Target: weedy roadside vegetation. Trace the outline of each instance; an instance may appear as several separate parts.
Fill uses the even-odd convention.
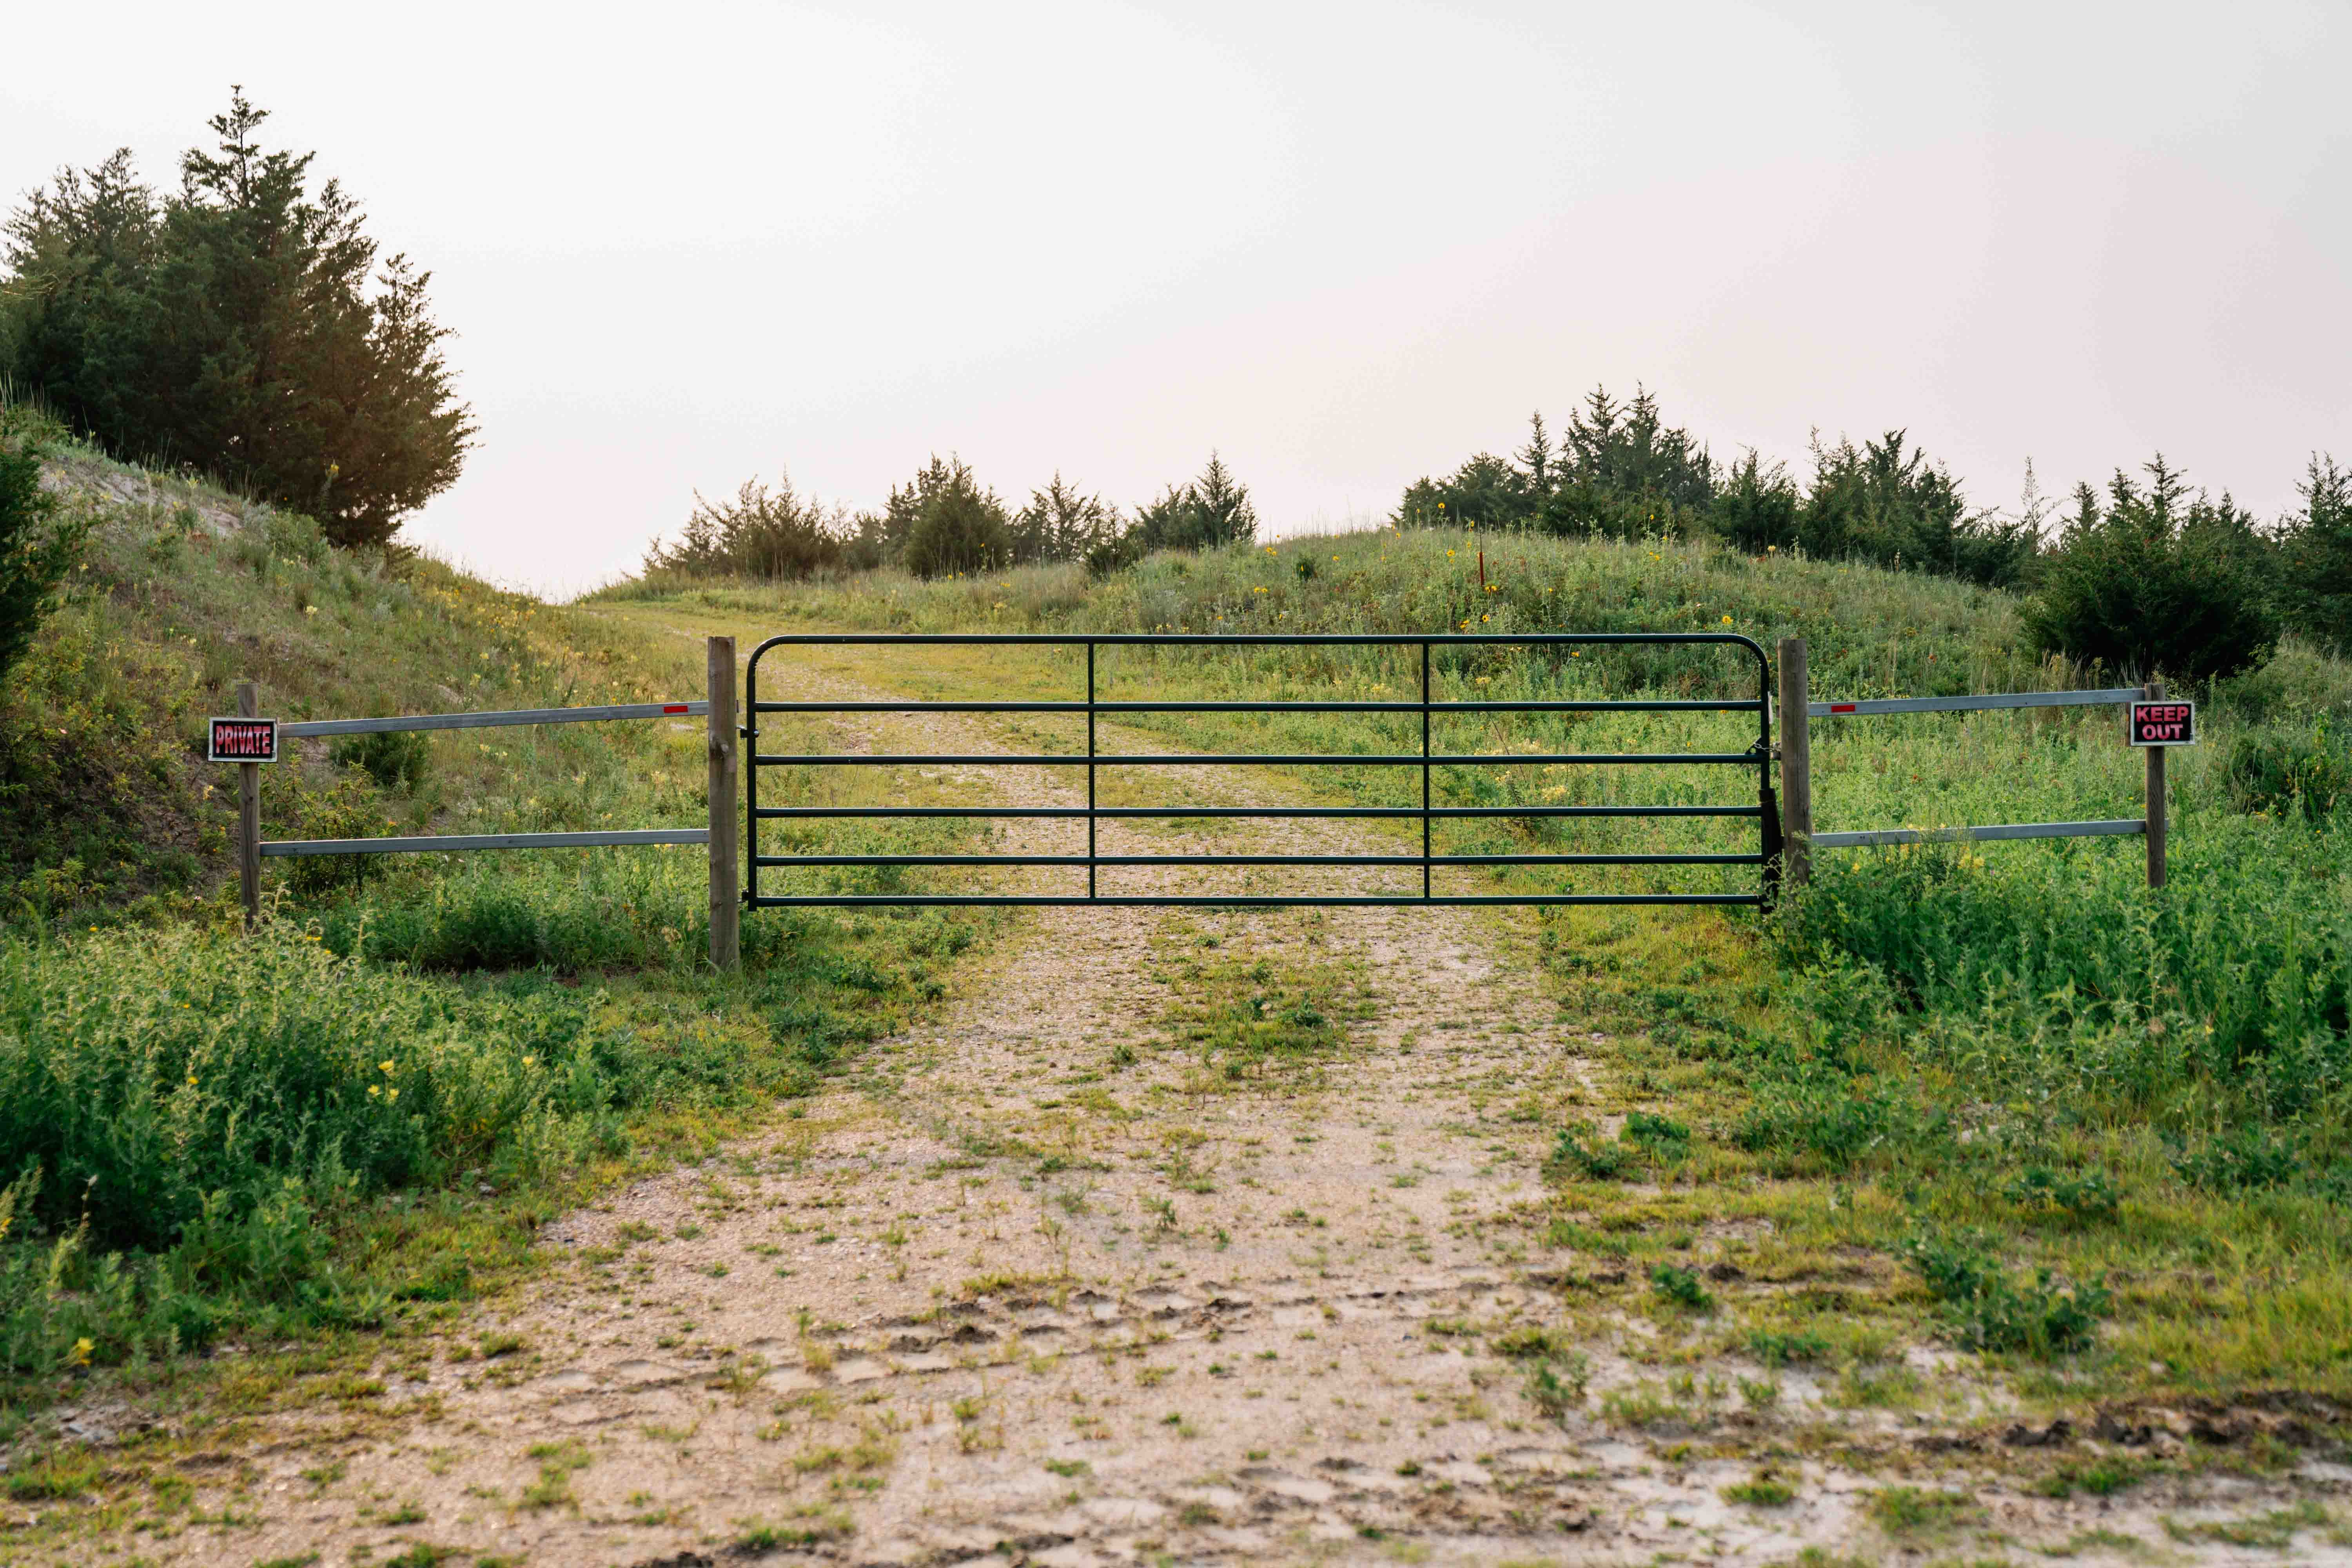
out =
[[[52,1398],[73,1379],[120,1363],[142,1380],[223,1338],[267,1342],[424,1327],[530,1266],[534,1226],[603,1184],[748,1127],[779,1097],[805,1092],[941,991],[948,968],[996,922],[940,912],[801,914],[748,922],[740,976],[709,972],[699,853],[670,850],[268,861],[264,928],[241,933],[226,877],[234,778],[200,762],[203,717],[234,710],[233,680],[257,678],[268,713],[296,719],[698,696],[699,643],[491,589],[431,561],[382,551],[331,551],[310,521],[115,462],[50,430],[53,477],[84,557],[0,705],[0,1408]],[[273,837],[699,823],[705,811],[699,720],[295,742],[264,777],[264,832]],[[827,799],[944,799],[943,785],[896,777],[803,784]],[[920,831],[871,839],[911,847],[959,841]]]

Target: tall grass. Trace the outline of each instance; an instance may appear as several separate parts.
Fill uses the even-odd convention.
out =
[[[940,912],[786,918],[761,923],[761,955],[745,988],[688,977],[633,1003],[598,988],[568,988],[531,976],[465,988],[331,948],[320,935],[280,920],[249,937],[200,926],[89,934],[63,944],[0,940],[0,1373],[38,1372],[201,1346],[232,1322],[251,1332],[386,1321],[411,1301],[464,1293],[470,1268],[461,1250],[415,1235],[408,1203],[483,1184],[493,1192],[545,1192],[626,1151],[649,1126],[807,1090],[848,1046],[895,1027],[937,987],[929,971],[973,940],[973,924]],[[713,1008],[748,1003],[749,1027]]]

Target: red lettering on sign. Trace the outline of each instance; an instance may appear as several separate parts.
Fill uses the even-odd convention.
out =
[[[2195,743],[2194,704],[2187,702],[2132,702],[2128,713],[2127,736],[2134,745],[2184,745]]]
[[[210,723],[209,758],[215,761],[275,762],[277,758],[277,736],[275,721],[268,720],[254,721],[215,718]]]

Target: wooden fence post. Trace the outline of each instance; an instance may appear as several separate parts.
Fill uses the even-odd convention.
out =
[[[2153,889],[2166,885],[2168,811],[2167,790],[2167,746],[2151,745],[2142,748],[2145,756],[2146,844],[2147,885]],[[2165,695],[2165,682],[2153,679],[2143,689],[2147,700],[2161,700]]]
[[[1812,816],[1811,793],[1807,642],[1801,638],[1782,638],[1778,645],[1780,770],[1780,803],[1783,833],[1782,879],[1786,888],[1801,888],[1809,882]]]
[[[260,766],[249,762],[239,763],[239,801],[240,821],[238,857],[241,898],[245,925],[249,931],[257,922],[259,909],[260,852]],[[260,715],[257,683],[249,679],[240,679],[236,686],[237,711],[241,718],[257,718]]]
[[[740,966],[740,885],[738,817],[739,731],[735,640],[730,637],[712,637],[707,639],[709,764],[709,915],[710,963],[723,972]]]

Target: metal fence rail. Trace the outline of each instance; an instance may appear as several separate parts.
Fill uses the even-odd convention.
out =
[[[1853,847],[1944,842],[2143,835],[2147,830],[2145,819],[2134,818],[1920,829],[1888,829],[1813,834],[1810,841],[1815,847]]]
[[[1850,702],[1808,702],[1808,717],[1836,717],[1911,712],[1966,711],[2123,704],[2141,698],[2140,688],[1976,695],[1927,698],[1859,700]]]
[[[371,838],[263,841],[260,851],[264,857],[293,857],[351,854],[415,853],[596,847],[705,845],[710,840],[709,828],[667,828],[662,829],[391,837]]]
[[[402,731],[451,730],[706,715],[709,708],[707,700],[683,702],[612,705],[516,710],[498,710],[371,718],[280,722],[279,734],[295,738]]]
[[[1463,635],[1300,634],[1199,635],[1195,634],[798,634],[766,638],[750,655],[744,685],[751,745],[744,791],[749,906],[1068,905],[1255,907],[1436,904],[1758,904],[1769,901],[1780,848],[1780,816],[1771,784],[1770,666],[1762,646],[1738,633]],[[761,701],[757,690],[761,658],[781,647],[845,646],[1059,647],[1085,653],[1084,700]],[[1392,648],[1419,654],[1419,700],[1381,701],[1105,700],[1097,693],[1097,653],[1107,647],[1227,648],[1316,646]],[[1604,700],[1433,700],[1433,652],[1454,647],[1582,648],[1646,645],[1719,646],[1743,650],[1756,661],[1755,698]],[[760,804],[762,769],[915,765],[1085,769],[1084,806],[830,806]],[[1433,743],[1433,721],[1454,715],[1616,711],[1755,713],[1757,741],[1743,752],[1483,753],[1440,751]],[[870,713],[1061,714],[1085,718],[1083,752],[761,752],[756,741],[761,714],[814,715]],[[1433,801],[1433,770],[1528,766],[1694,765],[1753,769],[1757,805],[1445,806]],[[1418,806],[1104,806],[1097,799],[1101,768],[1175,770],[1205,766],[1369,767],[1421,771]],[[1099,719],[1145,713],[1418,715],[1421,744],[1417,751],[1347,752],[1104,752],[1097,743]],[[1084,855],[773,855],[760,853],[763,821],[940,818],[1083,820],[1087,826]],[[1419,820],[1423,842],[1419,855],[1118,855],[1102,853],[1098,830],[1107,820],[1284,818]],[[1753,818],[1753,848],[1695,854],[1455,855],[1436,852],[1433,828],[1441,821],[1493,818]],[[1453,867],[1759,866],[1755,893],[1615,893],[1453,894],[1436,889],[1434,872]],[[796,868],[1081,868],[1087,873],[1084,893],[782,894],[761,890],[761,873]],[[1419,892],[1325,894],[1132,894],[1104,892],[1099,879],[1104,868],[1175,867],[1420,868]]]

